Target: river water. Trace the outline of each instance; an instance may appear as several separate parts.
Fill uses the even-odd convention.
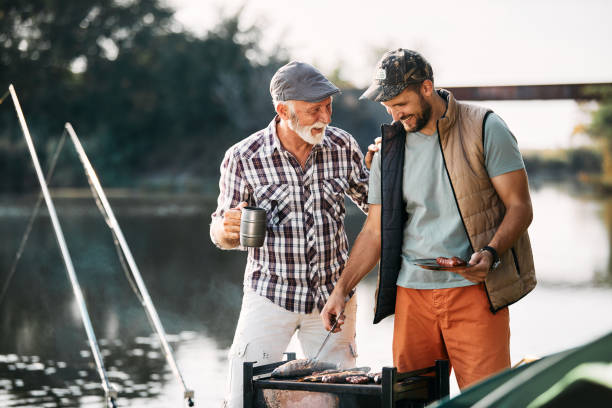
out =
[[[210,242],[208,234],[209,215],[215,203],[212,199],[195,196],[139,196],[120,192],[109,198],[168,335],[187,386],[195,390],[196,406],[220,407],[225,384],[227,353],[239,312],[245,252],[219,251]],[[588,342],[612,330],[612,269],[609,263],[612,225],[612,199],[599,198],[570,183],[547,183],[532,184],[534,219],[530,231],[539,283],[534,291],[511,308],[511,356],[513,364],[526,356],[541,356]],[[0,407],[104,407],[102,391],[78,311],[46,212],[42,212],[36,221],[26,249],[5,297],[0,300]],[[141,306],[120,266],[110,233],[90,196],[57,195],[55,202],[109,376],[119,393],[118,406],[141,407],[183,407],[181,386],[167,366]],[[368,365],[377,370],[391,364],[392,317],[372,326],[375,273],[371,273],[358,287],[358,317],[357,328],[358,366]],[[0,197],[0,281],[3,286],[36,197]],[[351,203],[346,214],[347,231],[352,242],[365,218]],[[293,340],[288,349],[301,354],[298,343]],[[459,392],[453,382],[452,393]]]

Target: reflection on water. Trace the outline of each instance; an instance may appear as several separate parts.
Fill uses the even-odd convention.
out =
[[[178,362],[188,386],[196,390],[196,406],[218,406],[223,395],[226,370],[226,353],[231,342],[240,307],[245,253],[218,250],[210,242],[208,235],[209,216],[215,201],[199,197],[115,197],[110,200],[166,331],[179,334],[171,338]],[[0,305],[0,406],[103,406],[99,381],[88,349],[85,335],[48,217],[44,214],[36,221],[29,243],[6,298]],[[543,354],[579,344],[612,329],[612,317],[585,318],[589,311],[612,309],[612,294],[609,261],[612,200],[602,201],[575,195],[564,186],[543,185],[532,192],[535,217],[530,230],[540,285],[533,293],[511,308],[513,362],[530,353]],[[149,327],[144,311],[130,287],[118,261],[110,233],[91,199],[58,198],[55,203],[91,317],[109,373],[120,394],[119,405],[137,407],[181,407],[182,389],[167,367]],[[378,367],[391,364],[391,338],[393,319],[387,319],[375,326],[371,326],[375,277],[372,273],[358,289],[358,364]],[[36,197],[0,199],[0,282],[4,280]],[[352,204],[348,209],[347,229],[352,242],[364,218]],[[575,301],[571,311],[566,309],[570,298]],[[290,348],[300,353],[295,341]]]
[[[612,199],[604,200],[597,200],[584,195],[576,195],[569,184],[561,185],[548,184],[543,186],[532,192],[534,211],[534,218],[529,230],[535,253],[535,262],[538,279],[543,284],[585,284],[589,285],[606,282],[611,282],[612,270],[609,265],[609,231],[612,231]]]
[[[2,395],[0,402],[3,406],[37,406],[52,407],[77,406],[87,403],[94,403],[99,406],[104,406],[103,392],[98,374],[92,366],[92,357],[89,349],[83,348],[70,358],[70,363],[42,358],[36,355],[18,355],[14,354],[0,355],[0,388]],[[163,383],[172,380],[172,375],[165,367],[165,360],[159,350],[158,339],[149,337],[137,337],[125,345],[120,339],[111,340],[100,339],[99,343],[106,367],[109,381],[118,392],[122,399],[143,400],[155,397],[161,393]],[[186,341],[194,337],[193,333],[184,332],[178,339],[173,339],[175,344],[180,344],[177,340]]]

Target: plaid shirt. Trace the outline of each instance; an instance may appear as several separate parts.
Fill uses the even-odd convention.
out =
[[[367,213],[368,178],[369,172],[363,164],[363,156],[354,138],[343,130],[328,126],[322,142],[314,146],[303,169],[294,156],[283,148],[276,133],[277,117],[265,128],[229,148],[221,165],[218,204],[212,218],[222,217],[225,211],[244,201],[267,210],[266,239],[262,248],[249,248],[244,283],[276,304],[292,312],[311,313],[315,307],[322,309],[340,275],[348,256],[348,243],[344,227],[345,208],[344,199],[347,194],[363,211]]]

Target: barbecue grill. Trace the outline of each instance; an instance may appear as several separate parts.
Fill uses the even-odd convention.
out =
[[[309,382],[300,382],[295,379],[274,379],[269,376],[276,367],[296,358],[295,353],[287,353],[287,360],[255,367],[253,362],[245,362],[243,375],[244,383],[244,408],[276,408],[301,407],[368,408],[378,407],[385,408],[420,408],[449,394],[449,360],[437,360],[434,366],[400,374],[395,367],[383,367],[381,384],[340,384]]]

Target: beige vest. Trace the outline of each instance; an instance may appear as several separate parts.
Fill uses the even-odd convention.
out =
[[[488,109],[456,101],[451,93],[440,89],[441,95],[447,98],[448,106],[445,116],[439,119],[438,128],[445,163],[462,219],[466,229],[472,248],[476,251],[487,245],[493,237],[505,214],[505,206],[495,191],[485,167],[484,146],[483,142],[484,122]],[[487,276],[485,284],[492,310],[494,312],[522,298],[536,286],[536,279],[532,251],[528,234],[526,230],[508,251],[500,254],[501,265]]]

